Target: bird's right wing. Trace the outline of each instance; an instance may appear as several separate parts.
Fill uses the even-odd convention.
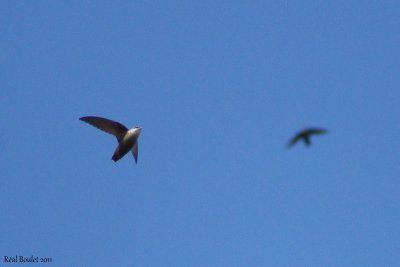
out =
[[[82,117],[79,119],[99,129],[115,136],[116,136],[117,140],[120,141],[128,130],[125,126],[118,122],[103,118],[99,117],[91,116],[85,116],[87,117]]]
[[[318,135],[323,134],[327,132],[327,130],[322,128],[311,128],[313,129],[309,129],[308,132],[310,134]]]
[[[133,156],[135,160],[135,163],[137,163],[138,157],[138,142],[136,141],[135,145],[132,147],[131,151]]]

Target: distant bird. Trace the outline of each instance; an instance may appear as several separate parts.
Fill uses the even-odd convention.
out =
[[[136,127],[129,129],[122,124],[118,122],[103,118],[99,117],[91,116],[86,116],[79,119],[101,130],[113,135],[117,138],[119,144],[116,149],[111,159],[115,162],[122,158],[126,154],[131,150],[136,163],[138,158],[138,138],[141,132],[142,128]]]
[[[290,141],[288,145],[289,148],[293,146],[295,144],[300,140],[304,140],[305,145],[309,146],[311,144],[311,140],[310,139],[311,135],[320,135],[326,133],[327,131],[326,129],[318,128],[306,128],[297,133]]]

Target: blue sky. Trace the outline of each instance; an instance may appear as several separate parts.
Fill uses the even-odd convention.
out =
[[[14,255],[52,257],[53,263],[45,266],[398,266],[400,262],[400,164],[400,109],[398,105],[400,98],[400,3],[396,1],[3,1],[0,5],[0,99],[1,137],[0,236],[0,256]],[[129,127],[140,125],[143,129],[139,141],[139,158],[137,166],[130,154],[115,164],[110,160],[117,144],[115,138],[77,120],[86,115],[95,115],[117,120]],[[319,126],[329,128],[329,134],[315,138],[310,149],[298,144],[289,151],[285,146],[295,132],[305,126]]]

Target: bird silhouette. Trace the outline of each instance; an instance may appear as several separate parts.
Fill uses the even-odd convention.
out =
[[[138,139],[142,128],[136,127],[129,129],[122,124],[118,122],[104,118],[93,116],[86,116],[79,119],[107,133],[114,135],[119,143],[111,159],[115,162],[122,158],[126,154],[131,151],[136,163],[138,158]]]
[[[288,145],[289,148],[293,146],[295,144],[300,140],[303,140],[305,144],[305,145],[310,146],[311,144],[311,136],[314,135],[319,135],[327,133],[327,130],[322,128],[305,128],[296,134],[290,141]]]

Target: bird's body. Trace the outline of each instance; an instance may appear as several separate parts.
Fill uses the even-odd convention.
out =
[[[318,128],[306,128],[297,133],[290,141],[288,145],[289,148],[293,146],[295,144],[300,140],[303,140],[305,144],[305,145],[309,146],[311,143],[311,139],[309,138],[313,135],[318,135],[326,133],[327,131],[326,129]]]
[[[119,143],[111,159],[115,162],[120,159],[130,151],[131,151],[134,157],[136,163],[137,163],[138,153],[138,139],[141,132],[141,127],[135,127],[131,129],[126,128],[125,126],[118,122],[103,118],[99,117],[91,116],[86,116],[79,119],[99,129],[115,136]]]
[[[112,155],[112,160],[116,162],[120,159],[131,150],[135,159],[136,163],[137,161],[138,148],[138,144],[137,140],[139,136],[141,130],[137,128],[133,128],[133,129],[128,130],[120,142],[114,153],[113,157]]]

